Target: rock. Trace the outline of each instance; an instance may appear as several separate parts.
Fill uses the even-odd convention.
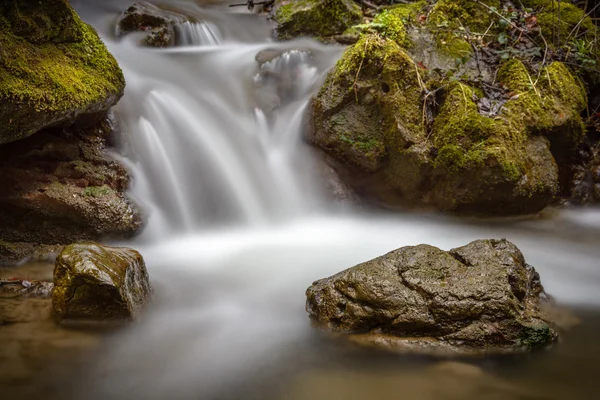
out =
[[[140,229],[141,218],[137,209],[124,195],[129,183],[127,171],[106,154],[106,137],[112,132],[108,119],[89,128],[46,129],[24,140],[0,146],[0,252],[0,264],[17,261],[27,256],[56,250],[56,245],[63,245],[84,240],[99,240],[105,237],[130,237]]]
[[[53,309],[59,319],[110,319],[133,318],[137,317],[148,302],[152,293],[146,268],[143,258],[137,251],[131,249],[110,247],[93,244],[74,244],[66,247],[57,258],[54,273],[54,279],[55,287],[52,296]]]
[[[93,28],[82,21],[65,0],[26,0],[0,3],[0,46],[2,53],[0,62],[0,144],[23,139],[45,127],[58,125],[67,126],[76,121],[84,121],[86,116],[106,112],[122,97],[125,84],[124,77],[115,59],[111,56]]]
[[[572,151],[583,139],[584,130],[580,114],[586,105],[585,89],[564,64],[555,61],[540,72],[536,90],[530,90],[530,73],[519,60],[505,62],[497,73],[497,79],[508,97],[500,102],[492,102],[484,91],[458,79],[440,85],[412,56],[409,50],[398,44],[408,39],[396,31],[394,40],[386,30],[382,33],[365,32],[356,44],[348,48],[327,78],[311,105],[311,121],[307,139],[337,161],[335,165],[341,177],[357,191],[389,208],[419,207],[470,214],[519,214],[537,212],[553,202],[559,190],[558,161],[564,159],[559,153]]]
[[[573,169],[569,184],[570,194],[568,201],[572,204],[585,205],[600,203],[600,142],[597,138],[594,140],[588,140],[578,151],[579,158],[573,166]]]
[[[176,26],[192,20],[188,17],[170,10],[166,10],[148,2],[136,2],[121,14],[117,23],[117,36],[123,36],[132,32],[145,32],[146,34],[141,44],[154,47],[168,47],[176,44]]]
[[[38,281],[33,280],[33,281],[21,279],[0,279],[0,297],[27,297],[46,298],[50,298],[54,285],[52,282]]]
[[[360,7],[353,0],[276,0],[271,15],[273,19],[277,22],[276,35],[280,40],[285,40],[300,36],[315,36],[322,39],[341,34],[351,26],[361,22],[363,17]]]
[[[333,331],[350,334],[352,340],[398,351],[463,354],[520,352],[549,345],[557,339],[557,333],[543,319],[539,306],[548,300],[535,269],[526,263],[522,254],[514,244],[503,240],[479,240],[447,252],[428,245],[404,247],[314,283],[307,291],[307,311],[316,323]]]

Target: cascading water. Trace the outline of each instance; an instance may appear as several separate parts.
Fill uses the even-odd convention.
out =
[[[187,21],[176,25],[175,28],[177,44],[183,46],[206,45],[218,45],[221,40],[220,35],[217,29],[214,25],[204,22],[194,22]]]
[[[359,377],[370,376],[364,369],[388,372],[375,355],[340,354],[311,330],[304,308],[304,291],[313,281],[401,246],[426,243],[448,248],[486,237],[506,237],[517,244],[540,273],[547,290],[564,303],[597,305],[600,286],[598,224],[581,224],[582,211],[565,212],[548,220],[487,223],[468,223],[432,215],[376,213],[337,210],[322,195],[313,157],[301,140],[309,98],[344,49],[305,39],[273,44],[268,23],[256,16],[230,13],[228,7],[201,7],[191,2],[167,2],[200,22],[178,26],[181,47],[159,50],[138,47],[133,40],[111,41],[105,20],[90,18],[99,13],[89,1],[75,2],[104,35],[109,48],[124,69],[128,85],[117,111],[122,131],[119,158],[131,171],[133,179],[131,194],[145,212],[147,224],[140,238],[123,244],[138,248],[146,259],[156,292],[156,302],[145,319],[124,330],[106,344],[105,353],[80,375],[85,398],[119,399],[318,398],[318,385],[302,385],[301,372],[346,371],[355,367]],[[423,376],[407,382],[406,398],[460,398],[434,392],[437,384],[420,363],[402,367],[396,364],[389,369],[402,377],[420,370]],[[557,356],[547,360],[549,367],[528,363],[538,371],[519,385],[535,389],[544,373],[552,374],[552,368],[569,369],[569,362]],[[361,382],[351,378],[338,383],[328,400],[342,392],[347,382]],[[254,57],[266,49],[272,55],[260,65]],[[461,377],[464,386],[475,385],[478,377]],[[391,398],[399,392],[391,390],[376,398]],[[111,14],[127,5],[123,2],[109,9]],[[590,209],[586,223],[599,212]],[[423,386],[414,386],[417,379],[425,379]],[[327,384],[336,385],[334,377]]]

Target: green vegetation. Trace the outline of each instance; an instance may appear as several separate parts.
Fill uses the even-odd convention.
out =
[[[280,39],[290,39],[297,36],[308,35],[312,35],[322,39],[333,35],[340,34],[350,27],[362,21],[363,17],[360,7],[352,0],[298,0],[294,1],[286,0],[278,0],[275,5],[276,9],[274,18],[278,24],[277,34]]]
[[[546,346],[554,341],[556,334],[548,325],[544,324],[540,324],[535,326],[527,327],[523,330],[519,339],[518,340],[518,345],[524,347],[528,349],[533,349],[542,347]]]
[[[426,1],[418,1],[418,2],[407,4],[401,4],[389,9],[385,9],[374,18],[372,26],[384,37],[388,38],[397,42],[400,46],[405,47],[409,46],[410,42],[407,38],[407,30],[406,25],[414,21],[417,16],[417,13],[426,5]]]
[[[108,195],[114,192],[113,189],[106,185],[102,185],[104,186],[90,186],[86,188],[83,192],[84,197],[85,196],[89,196],[98,198],[99,197],[103,197]]]
[[[0,102],[4,105],[0,115],[0,143],[11,141],[28,136],[46,125],[80,113],[96,112],[108,109],[122,94],[125,84],[123,75],[116,61],[109,53],[92,27],[82,22],[64,0],[56,1],[45,0],[40,2],[27,1],[22,4],[11,3],[10,10],[0,21]],[[58,10],[64,14],[63,20],[67,20],[71,23],[65,27],[59,23],[51,24],[47,20]],[[48,22],[48,31],[43,30],[44,24],[33,24],[38,20]],[[13,15],[30,15],[23,19],[7,19]]]

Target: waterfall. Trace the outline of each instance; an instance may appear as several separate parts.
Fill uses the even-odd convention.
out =
[[[205,22],[194,22],[186,21],[176,25],[175,28],[177,44],[181,46],[217,46],[221,41],[221,36],[217,27],[211,23]]]

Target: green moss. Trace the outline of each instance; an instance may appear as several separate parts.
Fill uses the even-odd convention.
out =
[[[383,37],[378,32],[362,36],[356,44],[348,48],[328,76],[313,105],[314,115],[326,117],[316,122],[327,134],[320,144],[334,151],[343,159],[368,171],[376,171],[387,152],[396,153],[406,147],[407,143],[417,136],[424,136],[423,118],[421,97],[422,93],[416,65],[396,41]]]
[[[16,252],[17,251],[17,247],[15,245],[0,238],[0,254],[12,254]]]
[[[57,3],[69,10],[77,34],[72,37],[73,41],[55,41],[36,44],[30,42],[2,23],[0,31],[0,102],[6,106],[0,113],[0,121],[5,122],[0,129],[0,143],[25,137],[42,127],[44,122],[50,123],[70,115],[85,111],[96,112],[107,108],[121,96],[125,84],[123,75],[116,61],[109,53],[92,27],[82,22],[69,6],[61,0]],[[49,35],[35,34],[41,40]]]
[[[444,104],[434,124],[434,131],[433,142],[438,149],[438,155],[435,161],[435,166],[443,168],[451,172],[455,172],[478,168],[487,163],[491,165],[495,164],[500,166],[502,174],[507,181],[515,182],[522,176],[525,166],[518,156],[522,145],[527,139],[526,134],[523,129],[512,130],[508,120],[491,118],[481,115],[473,98],[478,97],[476,90],[459,82],[450,85]]]
[[[280,39],[290,39],[297,36],[307,35],[311,35],[324,38],[330,36],[343,33],[348,28],[362,21],[363,17],[360,7],[351,0],[298,0],[294,1],[286,0],[277,0],[275,6],[275,14],[274,19],[278,23],[277,34]]]
[[[585,11],[575,5],[565,1],[561,1],[560,5],[560,9],[557,1],[537,1],[533,6],[541,10],[537,17],[538,23],[541,29],[542,34],[548,39],[549,43],[558,28],[558,33],[563,43],[571,33],[575,27],[579,24],[579,34],[585,35],[589,32],[593,36],[597,29],[594,24],[591,18],[587,17]]]
[[[493,16],[488,9],[474,1],[468,0],[440,0],[434,6],[428,19],[428,25],[430,29],[434,33],[438,49],[444,54],[455,59],[461,63],[469,59],[473,52],[472,47],[468,40],[469,35],[466,31],[482,33],[488,29],[493,21]],[[491,7],[499,7],[501,3],[497,0],[487,0],[482,2]]]
[[[585,109],[587,102],[586,92],[582,84],[563,63],[555,62],[540,71],[539,76],[531,76],[521,61],[513,60],[504,64],[498,71],[498,80],[504,84],[513,94],[513,99],[506,104],[502,113],[510,122],[515,129],[523,129],[530,134],[535,134],[542,132],[552,135],[559,135],[563,137],[550,137],[550,139],[572,148],[578,145],[585,135],[585,128],[580,113]]]
[[[112,193],[114,191],[108,186],[104,185],[102,186],[90,186],[86,188],[83,192],[84,196],[99,197],[103,197],[108,195]]]
[[[401,46],[405,47],[409,45],[409,41],[407,39],[407,32],[406,25],[408,24],[416,18],[418,12],[426,5],[426,1],[418,1],[418,2],[407,4],[400,4],[390,9],[386,9],[380,13],[374,18],[373,23],[376,29],[380,32],[382,36],[386,37],[395,41]]]
[[[527,327],[522,331],[520,336],[518,340],[518,345],[531,349],[540,348],[548,345],[555,340],[556,334],[547,324],[543,323],[533,326]]]

